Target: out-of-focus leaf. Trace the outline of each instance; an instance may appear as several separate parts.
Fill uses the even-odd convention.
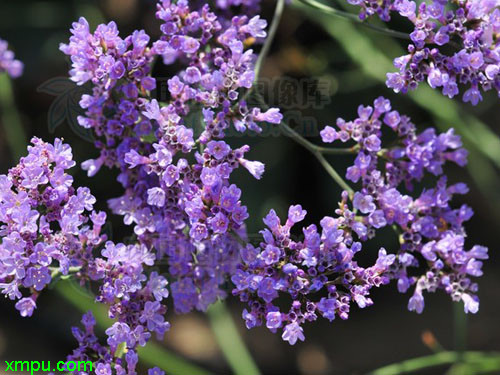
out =
[[[220,301],[210,306],[207,312],[217,341],[222,351],[232,370],[234,375],[259,375],[260,372],[252,357],[241,338],[231,315],[223,302]]]
[[[0,74],[0,122],[4,129],[7,143],[9,147],[14,160],[17,160],[26,153],[26,147],[27,137],[25,133],[21,118],[14,101],[13,89],[12,86],[11,81],[8,75],[4,73],[5,74]]]

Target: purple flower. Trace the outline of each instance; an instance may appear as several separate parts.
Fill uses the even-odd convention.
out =
[[[238,160],[242,166],[248,170],[253,177],[259,180],[262,176],[265,170],[265,166],[262,162],[256,161],[250,161],[243,158],[241,158]]]
[[[37,291],[41,291],[46,285],[50,283],[51,279],[50,273],[46,267],[37,268],[31,267],[28,270],[26,278],[24,280],[23,285],[27,287],[33,286]]]
[[[299,205],[293,205],[295,206],[290,206],[288,213],[288,220],[292,223],[294,224],[299,222],[303,220],[305,217],[307,213],[307,211],[302,209],[303,208]]]
[[[33,298],[22,298],[16,303],[15,308],[19,311],[21,316],[24,317],[31,317],[35,308],[36,308],[36,304]]]
[[[297,341],[297,340],[304,341],[305,339],[302,328],[298,323],[294,322],[285,326],[282,337],[284,341],[288,341],[290,345],[294,345]]]
[[[209,222],[214,233],[224,233],[227,231],[229,222],[228,218],[222,213],[220,212],[213,217],[209,219]]]
[[[380,149],[381,142],[379,138],[374,134],[372,134],[364,140],[364,146],[368,151],[373,152],[378,152]]]
[[[362,213],[367,214],[374,212],[376,208],[376,206],[373,201],[373,197],[370,195],[363,195],[362,193],[356,192],[353,199],[353,204],[354,208],[359,209]]]
[[[13,78],[17,78],[22,75],[23,71],[23,63],[20,61],[15,59],[14,53],[8,49],[8,45],[6,41],[0,39],[0,73],[6,72]]]
[[[464,304],[464,309],[465,313],[469,313],[469,312],[474,314],[478,312],[479,308],[479,304],[478,299],[466,293],[463,293],[461,297],[462,300]]]
[[[220,160],[224,158],[228,155],[231,150],[231,149],[227,144],[226,142],[222,141],[210,141],[207,145],[207,152],[218,160]]]
[[[317,305],[318,310],[322,313],[323,317],[324,317],[330,321],[333,321],[335,318],[335,311],[337,307],[337,301],[333,298],[325,298],[323,297]]]
[[[162,188],[158,187],[154,187],[156,188],[150,188],[148,191],[148,196],[147,203],[150,205],[158,206],[159,207],[163,207],[165,203],[165,192]]]
[[[411,297],[408,303],[408,310],[417,312],[419,314],[423,312],[424,306],[424,300],[422,295],[420,291],[415,291],[414,295]]]
[[[201,74],[198,68],[196,67],[188,67],[185,74],[184,79],[187,83],[191,83],[190,84],[199,82],[201,79]]]
[[[330,126],[326,126],[323,130],[321,130],[320,134],[323,142],[327,143],[331,143],[338,139],[339,138],[338,134],[335,129]]]
[[[202,171],[201,176],[201,180],[203,184],[209,187],[213,186],[218,183],[219,179],[219,178],[215,169],[213,168],[208,168],[204,167]]]
[[[266,36],[265,28],[267,27],[267,21],[263,19],[262,19],[257,15],[250,19],[247,25],[243,26],[240,30],[248,33],[253,37],[258,38],[265,38]]]
[[[276,329],[281,327],[282,323],[282,314],[278,311],[274,311],[276,312],[271,312],[267,313],[266,318],[266,327],[270,329]]]
[[[279,124],[282,120],[283,117],[278,108],[271,108],[266,111],[266,112],[262,113],[258,113],[255,117],[257,121],[264,121],[275,124]]]
[[[261,255],[261,256],[264,261],[266,265],[271,265],[279,261],[280,257],[280,249],[276,247],[271,245],[267,245],[265,250],[264,251]]]

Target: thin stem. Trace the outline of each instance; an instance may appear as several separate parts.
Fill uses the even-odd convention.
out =
[[[350,187],[338,173],[324,157],[321,153],[317,152],[313,152],[313,153],[323,167],[327,172],[335,181],[338,185],[348,192],[351,197],[354,193],[353,189]]]
[[[280,126],[288,136],[308,150],[315,156],[323,167],[327,172],[344,190],[348,191],[351,196],[354,192],[352,188],[351,188],[331,165],[325,158],[321,152],[322,148],[320,148],[299,135],[296,131],[289,127],[283,120],[280,124]],[[354,151],[351,149],[341,149],[346,151],[342,153],[351,153]]]
[[[283,120],[280,126],[281,126],[285,134],[293,139],[298,143],[312,152],[318,152],[324,154],[338,154],[346,155],[355,153],[357,150],[357,146],[349,148],[332,148],[320,146],[313,143],[303,137],[298,133],[287,125]],[[262,97],[258,91],[254,91],[255,96],[261,109],[266,111],[269,107]],[[253,89],[253,88],[247,92],[250,93]]]
[[[331,148],[320,146],[313,144],[312,144],[317,151],[323,154],[327,154],[342,155],[354,154],[357,150],[357,146],[356,146],[349,148]]]
[[[281,125],[280,125],[287,134],[285,134],[293,139],[298,143],[310,151],[314,153],[329,154],[342,154],[346,155],[356,153],[356,147],[346,148],[330,148],[319,146],[309,141],[287,125],[286,123],[282,121]]]
[[[442,352],[428,356],[420,357],[407,360],[380,368],[369,373],[369,375],[400,375],[413,373],[414,374],[423,370],[439,366],[449,365],[455,363],[459,357],[459,353],[451,351],[452,352]],[[464,352],[463,355],[465,363],[475,366],[478,370],[475,374],[490,372],[500,369],[500,355],[497,353],[469,352]]]
[[[347,184],[337,172],[328,162],[323,155],[323,153],[334,154],[351,154],[356,151],[356,147],[341,149],[325,148],[314,144],[303,137],[298,133],[287,125],[285,121],[281,121],[280,126],[285,134],[311,152],[318,160],[332,178],[345,190],[352,196],[354,192],[352,188]],[[267,105],[263,100],[259,93],[257,93],[257,98],[259,99],[262,109],[268,109]]]
[[[453,305],[453,319],[454,331],[455,349],[459,355],[457,361],[462,363],[463,359],[463,354],[466,350],[467,332],[467,317],[464,311],[462,303],[458,303],[454,302]]]
[[[285,6],[285,0],[278,0],[275,11],[266,40],[261,50],[255,65],[255,81],[258,79],[263,62],[267,56],[277,31]],[[315,145],[301,136],[285,124],[285,128],[292,137],[299,143],[314,153],[335,154],[352,154],[355,150],[349,149],[329,148]],[[253,91],[253,88],[245,92],[244,99]],[[258,97],[263,105],[267,107],[261,96],[257,93]]]
[[[255,81],[258,79],[263,62],[267,56],[275,36],[283,13],[285,6],[285,0],[278,0],[276,6],[275,11],[267,36],[266,40],[260,52],[255,65]]]
[[[357,15],[337,9],[322,3],[315,0],[297,0],[305,5],[306,5],[322,12],[333,16],[340,17],[347,19],[355,23],[357,23],[373,30],[374,31],[397,38],[406,40],[410,39],[409,34],[383,27],[381,27],[362,21]]]

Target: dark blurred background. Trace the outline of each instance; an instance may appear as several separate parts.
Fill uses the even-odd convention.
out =
[[[330,323],[322,319],[305,327],[306,341],[292,347],[263,327],[247,331],[240,316],[243,306],[231,299],[228,303],[243,337],[262,372],[266,374],[360,374],[389,363],[432,353],[427,345],[435,339],[445,348],[452,349],[454,340],[452,305],[448,297],[440,293],[426,296],[426,308],[421,316],[406,310],[408,295],[400,295],[392,285],[373,291],[374,305],[364,310],[353,308],[349,320]],[[410,97],[393,94],[381,81],[368,74],[345,51],[340,40],[331,38],[319,24],[306,13],[291,6],[285,12],[269,57],[262,70],[262,77],[275,88],[263,92],[270,104],[282,106],[292,126],[301,126],[312,140],[318,141],[317,131],[327,124],[333,124],[337,117],[354,118],[358,104],[371,104],[376,97],[383,95],[391,99],[394,108],[411,116],[414,122],[421,127],[435,125],[436,116],[415,103]],[[71,23],[84,15],[93,27],[103,21],[116,20],[123,37],[135,29],[145,29],[154,39],[159,33],[159,25],[154,16],[155,3],[151,0],[43,1],[0,0],[0,38],[8,40],[17,57],[25,63],[24,75],[13,82],[15,104],[20,112],[22,125],[28,137],[38,136],[48,140],[61,136],[72,145],[77,163],[97,155],[92,146],[76,134],[64,122],[51,134],[48,129],[48,111],[56,97],[36,91],[44,83],[57,77],[67,77],[69,62],[58,49],[59,43],[68,41]],[[288,204],[299,203],[309,212],[305,224],[317,223],[321,217],[333,214],[341,190],[308,152],[284,136],[232,138],[231,143],[254,145],[251,158],[266,163],[266,172],[261,182],[240,171],[235,176],[237,185],[244,186],[243,198],[250,210],[249,232],[254,233],[262,227],[261,218],[272,207],[282,216],[286,215]],[[482,179],[472,179],[467,170],[448,167],[450,181],[467,181],[472,191],[455,204],[468,203],[477,212],[468,225],[469,245],[479,243],[490,247],[491,260],[487,262],[480,283],[481,308],[479,314],[468,317],[468,350],[500,351],[499,298],[500,278],[496,253],[499,225],[498,207],[500,186],[491,189],[491,183],[499,177],[498,170],[489,166]],[[39,307],[31,319],[20,318],[10,300],[0,299],[0,360],[61,360],[76,346],[69,327],[79,323],[81,313],[54,292],[48,290],[38,300]],[[185,358],[219,374],[230,373],[205,316],[199,313],[180,316],[168,313],[173,329],[166,335],[163,345]],[[120,195],[120,188],[105,169],[91,179],[75,167],[75,182],[90,187],[104,210],[106,199]],[[456,102],[463,111],[480,119],[498,134],[498,98],[490,93],[478,108]],[[4,173],[15,164],[3,129],[12,124],[0,123],[0,172]],[[398,245],[390,231],[369,248],[360,260],[362,264],[374,258],[379,246],[392,250]],[[385,38],[362,27],[356,27],[359,37],[383,47]],[[127,233],[119,218],[112,217],[115,240]],[[344,171],[351,159],[339,156],[330,159],[338,170]],[[272,18],[274,2],[265,0],[262,13],[267,20]],[[285,82],[303,82],[286,93],[286,99],[278,84]],[[155,74],[168,76],[168,69],[155,68]],[[390,26],[404,31],[407,25],[395,22]],[[362,59],[371,59],[367,50],[359,50]],[[341,26],[345,21],[333,19],[331,27]],[[427,374],[441,374],[446,371],[442,367]],[[475,168],[487,167],[480,159]]]

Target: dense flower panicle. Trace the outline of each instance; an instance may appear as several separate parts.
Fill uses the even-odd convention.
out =
[[[94,86],[93,96],[82,97],[81,105],[87,109],[88,117],[79,119],[82,126],[92,128],[102,150],[100,158],[85,162],[83,166],[93,176],[103,164],[121,170],[118,179],[124,189],[124,195],[109,201],[110,210],[124,217],[125,224],[132,226],[138,243],[130,245],[107,243],[100,254],[86,264],[88,279],[100,283],[97,301],[109,305],[109,316],[118,321],[106,331],[109,355],[99,364],[99,371],[105,372],[126,367],[112,359],[114,352],[123,344],[132,354],[138,345],[144,345],[154,332],[161,338],[170,325],[164,319],[169,286],[176,311],[182,313],[195,309],[204,310],[212,303],[227,295],[223,287],[239,262],[239,237],[245,238],[244,223],[248,216],[246,208],[240,203],[241,190],[229,181],[232,171],[242,165],[256,178],[260,178],[265,169],[262,163],[245,159],[249,146],[233,149],[221,139],[229,121],[247,122],[249,128],[257,128],[253,121],[280,122],[281,116],[276,108],[265,114],[254,108],[252,114],[241,115],[241,110],[231,108],[237,104],[238,89],[249,89],[253,82],[253,55],[251,51],[243,52],[243,41],[250,37],[263,38],[266,23],[257,17],[247,22],[247,17],[219,20],[205,5],[200,11],[189,12],[188,4],[181,1],[174,5],[166,1],[158,5],[158,16],[167,23],[161,29],[166,35],[149,50],[146,46],[138,51],[140,62],[129,71],[129,64],[138,56],[128,56],[131,44],[119,38],[115,23],[100,25],[92,35],[84,18],[74,25],[70,44],[60,47],[65,53],[72,56],[73,68],[71,75],[79,84],[90,80]],[[189,67],[168,81],[171,100],[163,106],[155,100],[142,100],[148,96],[147,90],[141,90],[142,80],[149,72],[152,54],[162,54],[175,50],[176,57]],[[184,120],[195,103],[201,104],[206,131],[198,138]],[[152,268],[159,264],[166,264],[171,284]],[[212,49],[213,54],[206,57],[196,49],[201,44]],[[118,65],[119,77],[112,76],[113,70],[103,68]],[[180,25],[170,24],[169,11]],[[134,93],[135,102],[130,102],[129,92]],[[131,109],[133,115],[123,119]],[[116,97],[127,97],[118,103]],[[196,144],[205,144],[201,150]],[[162,373],[152,369],[151,374]],[[204,30],[199,42],[200,30]]]
[[[396,280],[400,291],[405,292],[415,284],[415,292],[409,303],[409,309],[421,312],[424,306],[422,293],[426,291],[433,292],[440,288],[450,295],[454,301],[463,300],[466,312],[476,312],[478,308],[477,285],[470,279],[481,275],[482,260],[488,258],[487,249],[477,245],[466,251],[464,244],[466,235],[463,225],[472,215],[472,209],[466,205],[456,208],[450,206],[453,195],[467,193],[468,189],[464,183],[448,184],[443,172],[444,163],[450,161],[462,166],[466,164],[467,153],[462,147],[460,137],[454,134],[453,129],[438,135],[430,128],[419,134],[409,118],[392,110],[389,101],[381,97],[375,100],[373,107],[359,106],[357,120],[347,122],[342,119],[337,120],[337,129],[326,127],[321,134],[324,141],[331,142],[338,139],[343,142],[354,141],[358,152],[354,165],[348,168],[346,176],[349,181],[362,183],[360,190],[355,193],[353,199],[354,208],[361,213],[360,222],[368,228],[378,229],[387,225],[395,225],[399,234],[401,246],[394,263],[386,276]],[[413,196],[402,193],[402,186],[412,192],[414,183],[421,180],[426,174],[438,177],[434,185]],[[389,148],[384,148],[381,140],[383,128],[393,130],[398,140]],[[424,272],[418,275],[417,268],[424,265],[429,268]]]
[[[157,248],[157,259],[166,258],[171,276],[175,279],[171,286],[175,309],[180,312],[187,312],[194,308],[204,310],[219,297],[225,297],[225,291],[220,288],[234,268],[238,261],[238,243],[234,236],[234,232],[244,236],[244,223],[248,216],[246,207],[240,203],[241,191],[236,185],[228,183],[232,171],[242,163],[249,162],[243,158],[248,146],[233,151],[224,141],[213,141],[208,143],[202,154],[196,153],[197,164],[190,164],[186,159],[180,158],[174,165],[172,157],[176,151],[162,142],[154,145],[156,151],[146,156],[131,151],[125,155],[125,162],[131,167],[121,175],[127,179],[136,174],[134,181],[141,181],[130,186],[127,182],[125,196],[110,200],[110,208],[116,213],[124,216],[125,223],[132,225],[139,241],[149,247]]]
[[[231,278],[235,286],[233,294],[239,296],[241,301],[248,303],[248,308],[242,312],[248,328],[264,324],[273,332],[283,328],[282,338],[293,345],[299,340],[304,341],[302,324],[316,320],[320,316],[332,321],[337,315],[342,319],[348,319],[351,303],[355,302],[361,309],[374,303],[369,296],[370,289],[388,283],[390,279],[385,274],[395,261],[395,255],[388,255],[385,249],[380,249],[378,259],[373,266],[366,268],[359,266],[353,257],[363,248],[359,240],[367,237],[367,228],[356,220],[355,214],[348,206],[348,195],[343,193],[343,198],[336,213],[339,217],[325,217],[320,221],[321,231],[314,224],[302,229],[304,239],[300,241],[294,239],[290,231],[296,224],[304,219],[306,212],[298,205],[290,207],[287,221],[283,224],[272,209],[264,220],[267,228],[261,232],[263,240],[257,247],[249,245],[241,250],[242,264]],[[291,305],[281,312],[277,302],[280,294],[287,294],[292,300]]]
[[[141,114],[149,97],[149,92],[155,88],[156,82],[150,75],[153,56],[148,46],[150,37],[143,31],[136,31],[124,39],[120,37],[115,23],[102,24],[97,27],[94,33],[90,32],[88,23],[84,18],[72,24],[70,44],[61,44],[60,50],[71,57],[72,65],[70,72],[71,79],[79,85],[92,82],[92,95],[83,95],[80,102],[81,107],[86,110],[86,114],[78,118],[79,125],[92,130],[97,139],[95,145],[101,152],[98,159],[85,162],[82,166],[93,176],[103,164],[109,167],[118,166],[120,156],[117,151],[121,144],[152,133],[152,124]]]
[[[105,213],[92,211],[95,200],[86,187],[73,188],[73,178],[65,171],[74,165],[71,148],[58,139],[52,144],[46,143],[37,138],[32,138],[32,146],[28,147],[28,155],[22,158],[17,166],[9,170],[8,175],[0,175],[0,234],[1,238],[0,253],[0,288],[3,294],[14,300],[20,300],[15,304],[22,316],[31,316],[39,294],[52,280],[55,275],[68,275],[71,270],[84,264],[94,248],[107,238],[100,233],[106,217]],[[28,293],[23,295],[20,288]]]
[[[359,106],[358,118],[353,121],[337,120],[336,127],[327,126],[321,132],[323,142],[330,143],[336,141],[356,143],[350,148],[356,151],[355,164],[347,169],[346,178],[361,186],[351,194],[344,190],[335,217],[325,217],[320,221],[321,231],[314,225],[303,228],[300,241],[290,234],[293,226],[304,219],[306,212],[299,205],[290,207],[287,220],[283,225],[273,209],[264,219],[267,228],[261,232],[263,241],[256,246],[249,245],[241,250],[242,263],[231,278],[234,285],[233,293],[249,306],[242,312],[248,328],[265,324],[273,333],[282,328],[282,338],[292,344],[304,339],[303,324],[321,316],[331,321],[337,316],[347,320],[352,301],[362,309],[374,303],[369,295],[370,289],[396,280],[399,291],[405,292],[412,287],[414,291],[407,308],[421,313],[424,307],[423,293],[444,290],[455,301],[462,301],[466,312],[476,313],[478,309],[477,285],[470,277],[482,276],[482,261],[488,257],[486,248],[477,245],[466,251],[464,223],[472,216],[472,210],[465,205],[455,209],[450,206],[453,195],[466,193],[468,189],[462,182],[449,186],[443,173],[443,165],[449,161],[465,166],[467,154],[461,147],[461,139],[451,130],[440,135],[430,128],[419,134],[409,118],[392,109],[389,101],[381,97],[376,99],[373,106]],[[378,229],[391,225],[395,229],[400,241],[400,249],[392,252],[381,247],[374,265],[362,268],[356,261],[356,254],[361,251],[363,242],[376,236]],[[414,185],[427,175],[436,176],[436,184],[413,196],[401,191],[414,191]],[[382,139],[382,131],[394,133],[395,140],[386,149]],[[283,310],[283,303],[277,301],[281,295],[288,295],[292,303]]]
[[[224,138],[224,132],[232,123],[237,131],[251,130],[262,131],[257,122],[280,123],[281,115],[276,108],[262,114],[258,108],[248,108],[245,101],[241,99],[241,90],[250,89],[255,79],[254,68],[255,55],[252,49],[246,48],[265,37],[267,22],[257,15],[249,19],[247,16],[237,16],[227,19],[210,11],[209,5],[205,4],[200,10],[191,11],[188,1],[183,0],[173,3],[169,0],[165,0],[158,4],[157,18],[164,22],[161,28],[164,35],[153,44],[153,52],[163,57],[163,61],[168,65],[180,59],[186,68],[168,81],[168,88],[173,102],[165,109],[169,113],[175,113],[182,117],[186,116],[195,103],[203,107],[202,113],[204,125],[204,130],[199,137],[200,143],[206,143],[214,138]]]
[[[23,71],[23,67],[24,67],[22,62],[16,59],[14,53],[8,49],[8,45],[7,41],[0,39],[0,73],[5,72],[14,79],[22,75]]]
[[[443,94],[451,98],[460,93],[460,86],[464,86],[462,100],[475,105],[482,100],[481,91],[495,90],[500,96],[500,58],[498,40],[498,34],[500,30],[500,12],[497,0],[437,1],[424,2],[417,6],[414,1],[404,0],[377,2],[371,0],[361,1],[348,1],[361,7],[360,19],[376,13],[385,21],[389,21],[391,13],[397,13],[411,22],[415,28],[410,34],[411,42],[408,47],[408,54],[394,59],[394,65],[400,71],[387,74],[387,86],[398,92],[406,92],[415,89],[421,81],[427,81],[432,88],[440,89]]]
[[[232,171],[242,165],[257,179],[264,173],[264,164],[247,160],[248,145],[233,150],[224,140],[224,130],[232,123],[241,131],[247,128],[259,131],[258,122],[278,123],[282,116],[276,108],[263,113],[258,108],[248,109],[238,96],[253,85],[253,67],[255,56],[246,46],[264,37],[266,22],[258,17],[237,16],[229,18],[211,12],[207,4],[193,11],[190,3],[162,1],[158,5],[157,17],[164,22],[161,28],[163,35],[151,48],[139,49],[141,75],[127,73],[129,62],[130,43],[119,38],[115,23],[100,25],[92,35],[84,18],[74,25],[69,45],[62,45],[61,49],[73,58],[72,78],[82,83],[90,79],[95,86],[92,104],[99,117],[89,122],[79,121],[84,126],[90,124],[104,149],[98,159],[85,162],[83,166],[92,176],[104,164],[118,167],[121,172],[118,179],[125,191],[123,196],[109,201],[110,210],[124,217],[125,224],[132,225],[140,246],[156,249],[157,261],[166,260],[172,279],[171,289],[176,311],[187,312],[194,308],[204,310],[217,299],[226,295],[222,287],[238,262],[238,243],[234,234],[245,237],[244,223],[248,216],[246,208],[240,202],[241,190],[229,181]],[[161,55],[166,64],[177,60],[187,67],[168,81],[170,100],[164,104],[139,98],[134,109],[133,123],[142,125],[117,132],[115,117],[124,111],[112,100],[109,106],[115,106],[113,119],[104,118],[110,112],[102,98],[116,98],[116,92],[125,92],[119,84],[126,78],[127,88],[132,84],[139,86],[137,78],[148,77],[150,58],[155,54]],[[186,120],[196,106],[201,107],[200,116],[204,122],[204,130],[199,136]],[[126,67],[123,80],[116,80],[105,68],[112,62]],[[85,107],[89,97],[83,97],[81,104]]]

